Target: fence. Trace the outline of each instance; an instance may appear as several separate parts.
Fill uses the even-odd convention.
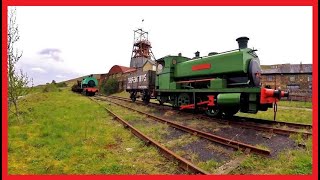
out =
[[[307,102],[312,101],[312,91],[311,89],[309,90],[290,90],[289,97],[285,98],[281,99],[283,100],[294,101],[302,101]]]

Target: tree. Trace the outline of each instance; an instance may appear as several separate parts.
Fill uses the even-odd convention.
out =
[[[22,52],[19,52],[17,48],[15,46],[20,37],[19,35],[19,31],[18,26],[16,22],[16,9],[10,9],[8,13],[8,42],[7,46],[8,60],[8,90],[9,106],[9,110],[14,112],[17,117],[18,117],[18,98],[21,96],[28,94],[30,92],[30,88],[27,87],[28,83],[33,81],[20,69],[18,72],[15,67],[15,66],[22,56]],[[14,108],[14,110],[11,109]]]
[[[107,79],[109,80],[104,80],[104,82],[102,84],[102,88],[104,92],[108,95],[118,92],[119,88],[119,84],[117,80],[118,79],[112,78]]]
[[[56,84],[56,81],[54,80],[52,80],[51,84]]]

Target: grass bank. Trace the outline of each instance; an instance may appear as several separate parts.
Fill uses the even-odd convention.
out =
[[[67,88],[57,92],[50,92],[42,93],[39,89],[38,93],[31,94],[20,100],[19,104],[21,120],[19,122],[13,114],[9,114],[8,125],[8,168],[9,174],[174,174],[178,171],[177,165],[167,160],[159,154],[155,148],[146,146],[137,138],[115,121],[107,114],[105,110],[87,98],[78,94],[73,93]]]

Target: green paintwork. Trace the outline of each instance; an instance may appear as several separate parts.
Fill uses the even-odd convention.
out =
[[[167,89],[172,89],[172,90],[181,88],[181,86],[172,84],[173,82],[177,81],[182,78],[190,79],[193,78],[207,76],[214,77],[218,78],[219,76],[226,75],[233,75],[237,76],[240,74],[246,75],[248,71],[250,60],[254,58],[250,53],[247,53],[252,50],[248,48],[214,55],[191,60],[185,57],[179,56],[167,56],[157,61],[165,65],[161,71],[157,71],[156,86],[159,91]],[[211,81],[209,89],[217,89],[226,88],[226,80],[222,80],[221,82],[217,81]],[[201,65],[202,64],[209,64],[211,65],[210,69],[207,69],[192,71],[193,66]],[[260,63],[258,59],[256,60]]]
[[[85,85],[88,84],[89,81],[92,80],[95,82],[95,86],[98,86],[98,80],[96,78],[92,77],[86,77],[83,81],[82,79],[81,85]]]
[[[231,106],[240,105],[240,97],[241,93],[222,93],[217,96],[217,102],[219,106]]]
[[[246,49],[244,50],[239,50],[223,54],[218,54],[210,56],[200,58],[187,61],[182,63],[178,63],[175,67],[174,72],[174,77],[177,78],[190,77],[194,77],[205,76],[209,74],[212,75],[229,74],[234,73],[232,74],[239,73],[237,74],[243,73],[247,73],[248,71],[248,65],[251,58],[249,58],[243,54],[246,54]],[[210,69],[206,69],[193,71],[192,67],[197,65],[201,65],[202,64],[209,64],[211,65]]]
[[[261,91],[261,87],[252,87],[247,80],[236,82],[238,81],[227,81],[227,78],[242,77],[248,77],[249,64],[252,59],[256,60],[260,64],[259,60],[256,55],[252,53],[252,49],[246,48],[247,49],[236,50],[195,59],[191,59],[180,56],[167,56],[157,60],[157,67],[156,90],[158,93],[158,99],[163,98],[164,101],[170,97],[169,103],[170,103],[177,107],[177,98],[179,94],[184,93],[194,96],[201,94],[204,95],[215,95],[217,101],[218,107],[225,112],[233,114],[238,110],[248,113],[256,113],[259,109],[259,99]],[[194,66],[198,67],[204,64],[211,64],[209,69],[192,70],[193,65]],[[196,83],[192,82],[194,80],[209,79],[212,78],[211,80],[201,81],[198,87]],[[242,95],[245,98],[242,105]]]
[[[220,79],[219,78],[211,80],[210,85],[210,89],[219,89],[226,88],[227,86],[227,84],[226,79]]]
[[[233,88],[215,89],[166,89],[156,90],[159,92],[170,92],[174,93],[187,92],[192,93],[190,92],[205,93],[239,93],[254,93],[256,94],[261,92],[261,88],[257,87],[255,88]]]

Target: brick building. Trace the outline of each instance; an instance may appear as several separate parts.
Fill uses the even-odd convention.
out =
[[[127,77],[129,74],[131,72],[137,70],[134,68],[127,67],[123,66],[115,65],[109,70],[109,72],[105,74],[101,74],[100,80],[99,82],[101,83],[99,83],[101,86],[103,81],[108,79],[109,78],[116,78],[119,83],[119,91],[125,90],[126,88],[126,83]]]
[[[289,90],[290,94],[290,99],[295,100],[311,100],[312,90],[312,64],[304,64],[285,64],[265,65],[261,65],[262,71],[262,86],[268,85],[272,88],[279,87],[283,90]]]

